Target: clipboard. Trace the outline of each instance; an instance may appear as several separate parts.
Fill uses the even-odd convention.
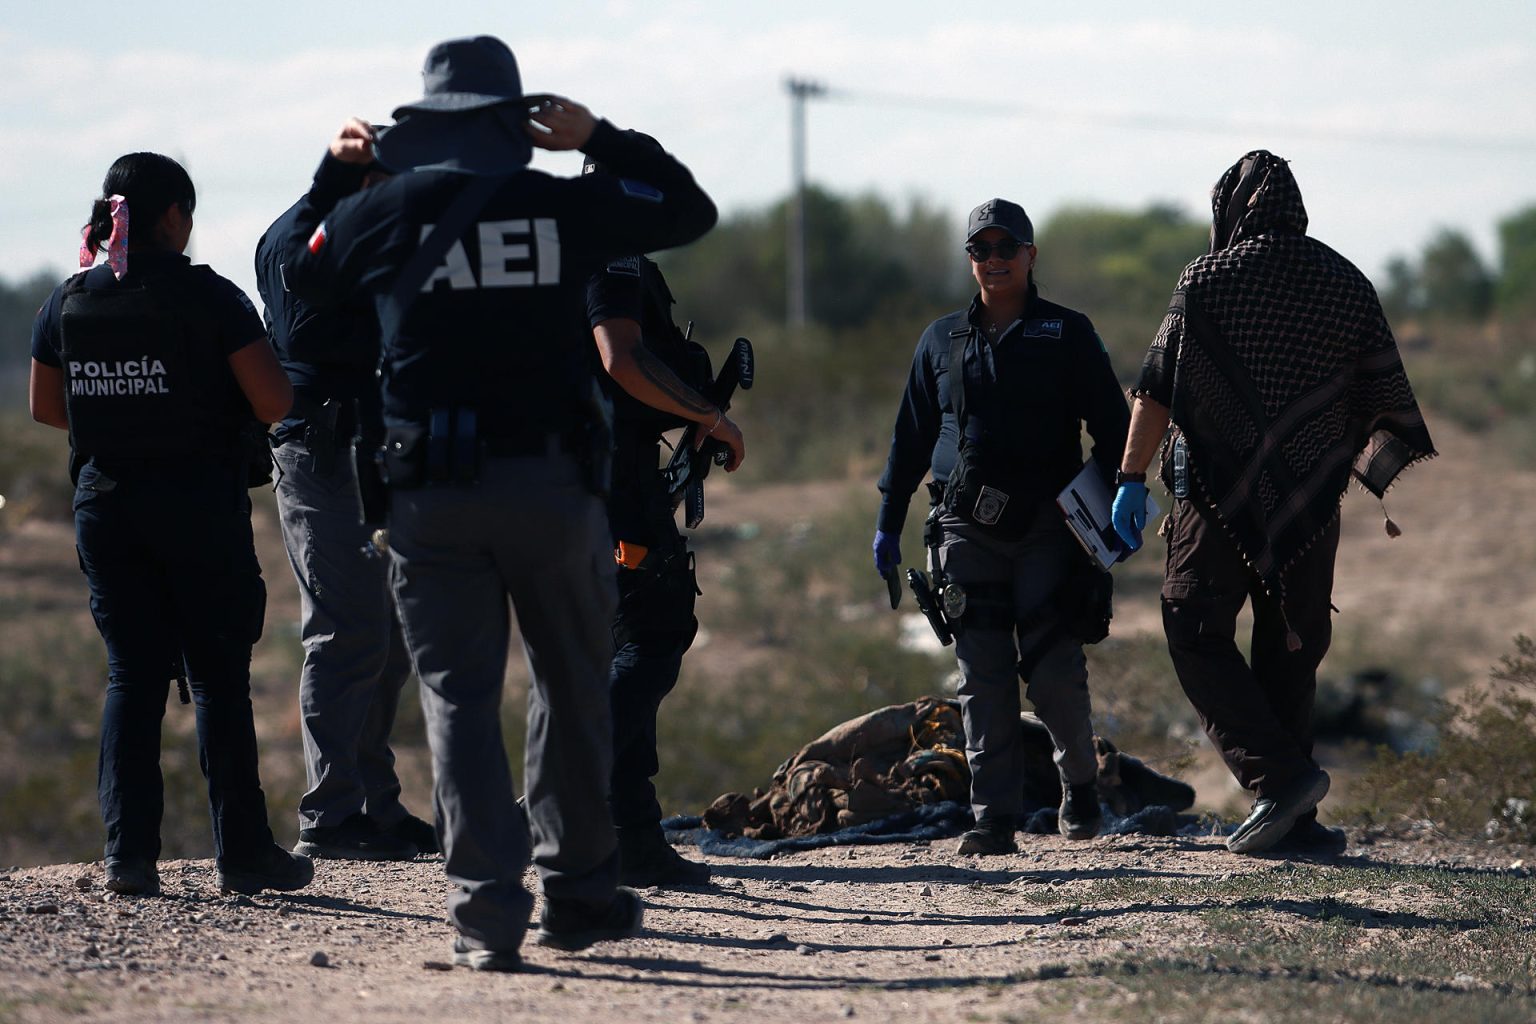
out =
[[[1112,525],[1111,512],[1114,496],[1091,458],[1056,498],[1056,502],[1074,536],[1100,568],[1107,571],[1115,564],[1133,554],[1125,545]],[[1162,510],[1149,492],[1146,499],[1146,518],[1150,523]]]

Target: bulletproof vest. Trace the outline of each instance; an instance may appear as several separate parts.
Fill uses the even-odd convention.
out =
[[[237,450],[239,427],[250,411],[221,352],[211,344],[210,331],[202,330],[182,303],[172,306],[168,283],[154,278],[137,286],[86,289],[81,278],[67,288],[62,306],[61,350],[71,442],[79,457],[157,458],[189,454],[227,456]]]
[[[684,383],[702,393],[714,378],[709,357],[703,346],[686,338],[672,320],[672,307],[675,301],[660,271],[650,260],[641,258],[642,305],[640,322],[642,344],[657,357]],[[611,388],[616,420],[621,429],[629,429],[639,433],[657,435],[669,430],[686,427],[691,421],[651,407],[618,388]]]

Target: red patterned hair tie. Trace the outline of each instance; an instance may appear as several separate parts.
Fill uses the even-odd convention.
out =
[[[116,278],[121,280],[126,272],[129,229],[129,205],[122,195],[112,195],[105,199],[109,203],[112,226],[110,237],[105,241],[106,262],[112,269]],[[79,267],[88,269],[95,263],[96,247],[92,245],[90,237],[90,225],[82,230],[83,239],[79,252]]]

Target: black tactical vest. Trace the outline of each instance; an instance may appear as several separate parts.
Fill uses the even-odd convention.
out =
[[[207,329],[198,322],[195,303],[175,302],[176,282],[155,278],[134,286],[87,289],[82,275],[66,287],[61,317],[61,355],[71,442],[78,458],[156,458],[192,455],[238,458],[240,426],[250,417],[249,407],[228,366],[227,357],[213,345]]]

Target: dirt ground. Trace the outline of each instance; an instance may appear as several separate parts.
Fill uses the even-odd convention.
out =
[[[113,899],[101,889],[100,864],[0,869],[0,1022],[325,1020],[335,1024],[402,1020],[585,1020],[806,1022],[849,1018],[923,1021],[1012,1020],[1061,1010],[1056,980],[1091,973],[1104,958],[1133,961],[1206,943],[1202,913],[1220,903],[1175,905],[1127,897],[1073,905],[1071,894],[1107,880],[1226,884],[1245,874],[1285,870],[1283,863],[1227,855],[1217,839],[1105,838],[1078,845],[1053,837],[1023,837],[1020,855],[984,861],[953,855],[952,842],[826,850],[765,861],[715,861],[717,885],[692,891],[646,891],[646,935],[571,956],[526,946],[527,972],[503,977],[441,970],[450,955],[444,904],[448,886],[437,858],[389,866],[323,862],[310,889],[292,896],[220,897],[207,861],[164,861],[165,899]],[[1536,535],[1517,527],[1536,499],[1536,472],[1493,469],[1475,438],[1437,428],[1442,457],[1409,473],[1386,502],[1405,536],[1388,540],[1375,501],[1348,497],[1335,596],[1341,626],[1434,651],[1478,680],[1514,633],[1536,628],[1536,589],[1530,585]],[[0,596],[26,586],[29,607],[92,632],[67,524],[30,521],[0,537]],[[723,523],[781,526],[856,504],[874,509],[873,487],[843,483],[744,488],[712,482],[710,516]],[[1443,841],[1397,842],[1356,834],[1348,856],[1330,866],[1405,864],[1504,870],[1532,862],[1528,852]],[[269,629],[297,619],[297,601],[269,517],[256,518],[271,594]],[[1115,628],[1126,633],[1158,630],[1156,598],[1119,601]],[[727,673],[753,652],[721,635],[692,655]],[[290,710],[260,721],[263,744],[297,729],[287,696],[267,694]],[[0,620],[0,643],[34,629],[30,615]],[[408,793],[425,794],[424,763],[406,762]],[[1285,909],[1266,906],[1277,928],[1288,927]],[[0,751],[2,766],[25,753]]]
[[[1059,1002],[1058,981],[1092,975],[1110,961],[1137,963],[1202,946],[1203,911],[1231,902],[1218,895],[1182,905],[1130,895],[1089,900],[1088,888],[1112,878],[1154,885],[1171,880],[1226,885],[1247,873],[1290,872],[1287,862],[1231,856],[1215,838],[1106,837],[1085,843],[1023,835],[1018,855],[994,858],[957,857],[951,841],[812,851],[767,861],[715,860],[715,884],[686,891],[645,890],[645,934],[569,955],[524,944],[525,972],[493,975],[448,968],[450,933],[443,919],[446,884],[439,857],[392,865],[323,861],[309,890],[288,896],[220,897],[208,861],[163,862],[163,898],[124,898],[103,892],[99,864],[13,869],[0,878],[0,1021],[325,1021],[331,1024],[401,1021],[746,1021],[787,1024],[846,1019],[919,1021],[1018,1020]],[[1508,870],[1511,852],[1481,846],[1393,842],[1357,834],[1349,853],[1323,870],[1403,864]],[[1380,932],[1421,927],[1432,908],[1406,886],[1338,897]],[[1254,926],[1294,927],[1299,902],[1273,901],[1254,911]]]

